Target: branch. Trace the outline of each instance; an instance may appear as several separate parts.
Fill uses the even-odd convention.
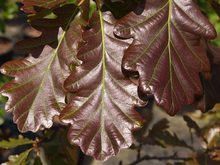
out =
[[[192,160],[192,158],[186,157],[176,157],[176,154],[173,155],[165,157],[161,157],[153,156],[146,155],[135,161],[129,164],[130,165],[135,165],[143,161],[148,160],[160,160],[158,161],[167,160],[177,160],[175,161],[180,160],[184,161],[191,160]]]

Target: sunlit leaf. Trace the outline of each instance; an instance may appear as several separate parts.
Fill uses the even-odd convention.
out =
[[[115,29],[115,35],[121,38],[134,38],[133,42],[125,52],[122,63],[123,70],[126,75],[139,75],[139,85],[140,97],[145,98],[154,96],[157,104],[167,111],[172,116],[182,109],[184,105],[192,104],[195,99],[195,95],[202,95],[202,87],[199,75],[200,72],[206,72],[210,71],[209,61],[207,57],[206,50],[201,42],[201,38],[210,39],[214,39],[216,36],[216,32],[214,28],[200,11],[199,7],[191,0],[147,0],[146,3],[144,12],[140,15],[138,15],[131,13],[120,19]]]
[[[69,140],[73,144],[79,145],[84,153],[100,160],[105,160],[110,157],[116,155],[120,149],[129,147],[132,143],[132,130],[141,126],[142,120],[138,113],[135,110],[135,105],[140,106],[144,103],[138,99],[136,87],[130,80],[125,78],[121,72],[121,59],[124,51],[128,46],[127,42],[116,39],[113,34],[114,18],[109,14],[104,14],[99,11],[95,13],[90,21],[90,25],[92,28],[83,32],[83,38],[86,43],[78,52],[77,57],[82,61],[82,65],[76,68],[65,82],[64,87],[74,94],[69,105],[63,110],[60,117],[63,122],[72,124],[71,125],[68,135]]]
[[[54,48],[48,45],[43,46],[43,50],[39,54],[37,59],[31,56],[24,59],[11,61],[5,64],[1,67],[1,71],[3,74],[16,78],[10,82],[6,84],[2,87],[1,91],[3,95],[9,98],[5,108],[9,112],[13,112],[13,119],[21,132],[31,131],[35,132],[42,128],[50,128],[53,123],[53,117],[59,114],[65,104],[65,97],[66,93],[63,89],[63,81],[69,76],[70,70],[69,66],[71,63],[75,63],[75,47],[77,47],[77,43],[80,33],[79,27],[72,21],[78,10],[76,6],[72,5],[68,5],[59,9],[59,13],[73,13],[67,18],[63,19],[63,21],[69,21],[63,24],[66,25],[63,29],[60,26],[57,38],[58,45]],[[31,42],[27,42],[31,40],[22,41],[24,46],[26,42],[27,47],[38,48],[42,41],[39,44],[37,39]],[[54,28],[61,24],[59,21],[53,23],[55,24],[48,24],[47,19],[43,19],[41,26]]]

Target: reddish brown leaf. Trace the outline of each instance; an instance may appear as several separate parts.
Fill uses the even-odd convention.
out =
[[[61,27],[57,38],[58,45],[54,48],[50,47],[49,45],[45,45],[43,50],[40,54],[39,58],[35,58],[31,56],[21,60],[16,60],[9,62],[5,64],[1,67],[1,72],[6,75],[11,76],[16,78],[10,82],[5,84],[2,88],[1,91],[3,95],[8,97],[9,99],[6,105],[6,110],[13,113],[13,118],[15,123],[17,123],[18,127],[21,132],[31,131],[35,132],[39,130],[39,128],[44,127],[48,128],[52,126],[53,122],[53,117],[59,114],[63,107],[65,102],[65,92],[62,87],[64,81],[69,75],[70,71],[69,64],[74,61],[71,56],[75,59],[75,55],[73,49],[77,44],[78,36],[74,36],[74,32],[80,32],[79,27],[74,24],[75,23],[67,22],[67,26],[63,31]],[[68,20],[72,20],[76,14],[75,10],[77,10],[76,6],[72,12],[72,16]],[[30,46],[35,47],[34,43],[29,43],[26,41],[23,42],[27,44],[34,44]],[[53,26],[52,24],[47,26]]]
[[[69,26],[69,24],[78,11],[78,10],[75,5],[66,5],[64,6],[53,10],[53,12],[56,16],[56,18],[54,19],[43,18],[35,20],[31,22],[31,26],[42,33],[39,37],[35,38],[29,38],[21,41],[17,43],[15,47],[15,51],[18,53],[26,54],[30,54],[35,57],[38,57],[39,55],[42,51],[45,45],[49,45],[55,49],[57,47],[58,43],[57,37],[61,26],[63,30],[64,29]],[[70,48],[71,46],[70,44],[74,45],[74,42],[76,38],[80,38],[80,31],[73,28],[69,28],[71,29],[68,32],[68,39],[63,43],[68,43]],[[74,48],[70,51],[75,51],[74,53],[68,52],[70,53],[66,53],[70,55],[72,54],[76,54],[76,52],[75,48]],[[72,62],[73,58],[69,59],[67,60],[71,62]]]
[[[135,110],[135,105],[140,107],[143,102],[138,99],[136,86],[129,81],[129,79],[125,79],[121,72],[121,61],[123,52],[128,46],[127,42],[116,39],[113,35],[113,26],[115,21],[111,15],[96,12],[90,21],[92,29],[83,31],[83,38],[86,43],[79,51],[77,57],[83,62],[81,66],[77,67],[67,79],[64,85],[66,89],[74,93],[70,103],[62,112],[60,117],[63,122],[72,124],[71,125],[68,136],[69,140],[73,144],[79,145],[84,153],[100,160],[105,160],[110,157],[116,155],[120,149],[129,147],[132,143],[132,135],[131,131],[141,126],[142,120],[138,113]]]
[[[202,88],[199,76],[199,72],[208,72],[210,69],[209,61],[206,54],[206,50],[200,42],[200,38],[212,39],[216,37],[216,33],[214,28],[202,14],[196,4],[191,0],[146,0],[145,10],[142,15],[138,15],[131,13],[121,19],[115,29],[115,34],[122,38],[134,38],[133,42],[126,51],[122,63],[125,75],[139,74],[139,85],[140,97],[151,96],[153,95],[157,104],[164,108],[170,115],[173,115],[180,111],[184,105],[193,104],[195,95],[202,95]]]
[[[24,12],[29,13],[27,14],[36,13],[36,10],[35,12],[34,7],[39,7],[46,8],[50,9],[54,7],[64,3],[68,1],[66,0],[19,0],[22,2],[23,6],[22,8]]]

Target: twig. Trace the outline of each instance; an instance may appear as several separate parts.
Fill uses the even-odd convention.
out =
[[[130,165],[136,165],[141,162],[147,160],[160,160],[158,161],[167,160],[177,160],[175,161],[181,160],[183,161],[192,160],[192,158],[186,157],[176,157],[176,155],[173,155],[165,157],[161,157],[153,156],[146,155],[137,160],[129,164]]]

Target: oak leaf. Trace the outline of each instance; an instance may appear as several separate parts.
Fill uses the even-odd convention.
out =
[[[1,67],[1,71],[3,74],[16,78],[5,84],[1,89],[1,93],[9,98],[6,104],[5,110],[13,113],[13,119],[21,132],[31,131],[35,132],[42,128],[50,128],[53,123],[53,116],[59,115],[65,104],[65,100],[66,92],[63,88],[63,83],[70,73],[69,63],[74,63],[75,55],[75,48],[77,44],[78,37],[74,34],[80,30],[72,21],[78,10],[76,6],[68,7],[73,14],[70,16],[65,28],[59,28],[59,32],[57,36],[57,47],[53,48],[47,44],[45,45],[38,58],[35,58],[30,55],[26,58],[8,62]],[[38,47],[41,43],[36,42],[31,42],[24,41],[27,46]],[[57,24],[44,24],[44,26],[57,26]],[[63,10],[64,14],[69,11]],[[66,9],[66,7],[61,8]]]
[[[124,73],[129,76],[134,74],[139,75],[139,92],[141,98],[150,97],[154,97],[157,104],[167,111],[168,114],[173,115],[182,109],[184,105],[188,105],[193,103],[195,99],[195,96],[202,94],[202,86],[200,81],[199,72],[210,72],[210,65],[207,57],[206,50],[201,43],[201,38],[212,39],[216,37],[216,32],[214,28],[200,11],[199,7],[191,0],[147,0],[146,3],[144,12],[140,15],[138,15],[131,13],[119,20],[114,33],[121,38],[134,38],[133,42],[125,52],[122,63]]]
[[[115,21],[110,13],[103,13],[100,11],[95,13],[90,21],[90,25],[92,28],[83,32],[83,38],[86,43],[79,51],[77,55],[78,59],[82,61],[82,65],[78,66],[67,79],[64,84],[65,88],[73,94],[71,101],[61,113],[60,118],[64,123],[70,123],[71,125],[69,130],[68,137],[71,143],[80,146],[82,151],[86,154],[100,160],[105,160],[112,156],[116,155],[120,149],[129,147],[132,143],[132,133],[131,131],[141,126],[142,120],[140,116],[135,110],[135,106],[143,106],[144,102],[138,99],[136,86],[129,80],[124,77],[121,71],[121,61],[123,52],[128,46],[127,42],[116,39],[113,34],[113,28]]]

